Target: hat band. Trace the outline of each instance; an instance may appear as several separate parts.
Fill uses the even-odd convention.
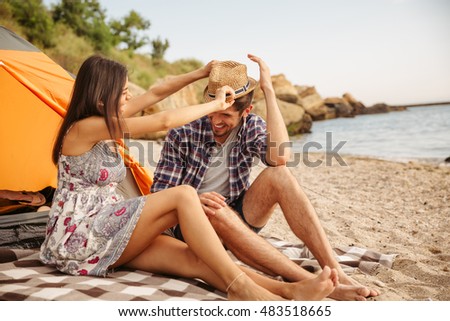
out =
[[[235,95],[237,95],[243,92],[247,91],[250,85],[250,84],[249,80],[246,85],[236,90],[235,91]],[[217,96],[214,94],[208,93],[208,95],[210,98],[214,98]]]

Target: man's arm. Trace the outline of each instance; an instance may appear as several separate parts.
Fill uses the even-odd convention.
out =
[[[276,166],[284,165],[290,160],[290,149],[289,138],[286,127],[277,103],[274,89],[272,83],[269,69],[265,62],[260,58],[250,54],[247,56],[259,65],[260,73],[260,85],[265,97],[267,109],[267,117],[266,121],[267,125],[267,147],[266,160],[269,165]]]

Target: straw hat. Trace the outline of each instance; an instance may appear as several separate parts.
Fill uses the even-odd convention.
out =
[[[254,90],[257,84],[257,81],[247,75],[247,69],[246,65],[233,61],[221,61],[213,66],[209,76],[209,81],[204,91],[204,101],[207,102],[215,99],[216,90],[227,85],[235,90],[235,99],[243,96]]]

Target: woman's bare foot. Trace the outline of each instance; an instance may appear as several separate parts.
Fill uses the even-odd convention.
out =
[[[328,297],[336,300],[349,301],[366,301],[368,298],[377,296],[381,294],[377,290],[368,288],[362,285],[353,279],[348,276],[342,271],[339,275],[339,285],[335,289]]]
[[[316,277],[312,279],[305,280],[293,283],[286,283],[287,286],[286,289],[287,292],[285,297],[289,299],[301,301],[318,301],[323,299],[332,293],[338,284],[338,274],[335,269],[331,269],[327,266],[325,266],[322,272]]]
[[[269,291],[258,285],[245,274],[244,274],[233,282],[233,283],[228,290],[228,300],[241,301],[277,301],[284,300],[283,298],[274,294]]]

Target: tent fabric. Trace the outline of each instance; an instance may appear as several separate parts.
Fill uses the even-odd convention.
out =
[[[57,179],[57,170],[51,159],[52,147],[61,121],[65,114],[74,82],[74,77],[38,49],[6,28],[0,26],[0,145],[1,154],[0,161],[0,189],[38,191],[48,186],[56,187]],[[148,194],[152,181],[150,173],[130,156],[125,153],[126,166],[130,168],[142,194]]]
[[[37,191],[48,186],[56,186],[56,168],[52,162],[51,157],[52,146],[56,131],[60,123],[62,117],[58,114],[36,95],[9,73],[3,64],[0,69],[1,96],[0,140],[2,155],[0,159],[0,189]],[[4,59],[4,52],[0,50],[0,60],[6,64],[11,64]],[[70,95],[71,87],[68,87]]]
[[[6,50],[29,51],[35,51],[39,52],[40,50],[27,41],[8,29],[0,25],[0,50],[6,49]]]
[[[12,50],[0,50],[2,64],[2,68],[6,70],[13,78],[59,115],[63,117],[66,111],[66,107],[69,101],[74,81],[73,77],[61,67],[54,62],[42,52],[24,52]],[[8,94],[13,95],[14,91]]]

